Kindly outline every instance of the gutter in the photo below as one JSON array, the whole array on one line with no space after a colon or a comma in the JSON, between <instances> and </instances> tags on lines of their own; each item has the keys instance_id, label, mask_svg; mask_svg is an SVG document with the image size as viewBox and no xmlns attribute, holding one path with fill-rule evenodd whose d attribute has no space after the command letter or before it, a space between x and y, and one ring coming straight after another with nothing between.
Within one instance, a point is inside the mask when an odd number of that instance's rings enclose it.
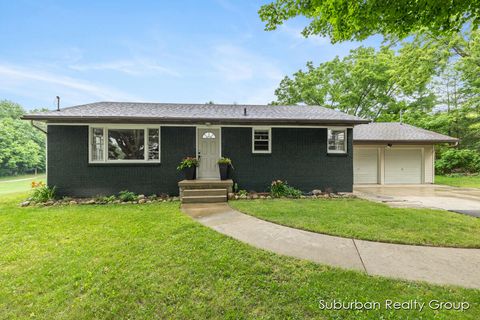
<instances>
[{"instance_id":1,"label":"gutter","mask_svg":"<svg viewBox=\"0 0 480 320\"><path fill-rule=\"evenodd\" d=\"M443 140L367 140L355 139L354 137L353 142L355 144L408 144L434 144L447 143L452 145L457 146L459 142L459 139Z\"/></svg>"}]
</instances>

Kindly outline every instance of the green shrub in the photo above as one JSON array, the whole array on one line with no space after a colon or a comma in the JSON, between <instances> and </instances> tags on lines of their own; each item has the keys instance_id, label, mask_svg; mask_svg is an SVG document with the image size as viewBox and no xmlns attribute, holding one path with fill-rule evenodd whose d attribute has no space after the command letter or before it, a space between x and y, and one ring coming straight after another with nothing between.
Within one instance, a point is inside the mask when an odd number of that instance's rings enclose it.
<instances>
[{"instance_id":1,"label":"green shrub","mask_svg":"<svg viewBox=\"0 0 480 320\"><path fill-rule=\"evenodd\" d=\"M136 201L137 199L137 195L133 192L131 192L127 190L124 190L119 192L118 197L122 202Z\"/></svg>"},{"instance_id":2,"label":"green shrub","mask_svg":"<svg viewBox=\"0 0 480 320\"><path fill-rule=\"evenodd\" d=\"M222 157L218 160L218 164L222 164L231 165L232 163L231 159L230 158Z\"/></svg>"},{"instance_id":3,"label":"green shrub","mask_svg":"<svg viewBox=\"0 0 480 320\"><path fill-rule=\"evenodd\" d=\"M239 190L238 193L239 196L248 196L248 192L247 191L242 189L243 190Z\"/></svg>"},{"instance_id":4,"label":"green shrub","mask_svg":"<svg viewBox=\"0 0 480 320\"><path fill-rule=\"evenodd\" d=\"M102 197L102 201L106 203L112 203L116 200L116 196L114 195L110 195L112 196L106 196Z\"/></svg>"},{"instance_id":5,"label":"green shrub","mask_svg":"<svg viewBox=\"0 0 480 320\"><path fill-rule=\"evenodd\" d=\"M449 149L442 153L440 159L436 160L435 165L435 169L437 174L464 173L474 173L480 171L480 155L477 151L468 149Z\"/></svg>"},{"instance_id":6,"label":"green shrub","mask_svg":"<svg viewBox=\"0 0 480 320\"><path fill-rule=\"evenodd\" d=\"M182 160L177 168L177 170L181 171L182 170L186 168L197 167L198 167L199 162L197 161L199 160L194 157L187 157L183 159Z\"/></svg>"},{"instance_id":7,"label":"green shrub","mask_svg":"<svg viewBox=\"0 0 480 320\"><path fill-rule=\"evenodd\" d=\"M42 183L37 185L33 188L31 195L31 199L36 202L46 202L50 200L54 200L56 195L56 186L50 187Z\"/></svg>"},{"instance_id":8,"label":"green shrub","mask_svg":"<svg viewBox=\"0 0 480 320\"><path fill-rule=\"evenodd\" d=\"M288 185L288 183L281 180L274 180L271 184L270 189L270 193L273 198L288 197L294 198L298 198L302 195L302 191Z\"/></svg>"}]
</instances>

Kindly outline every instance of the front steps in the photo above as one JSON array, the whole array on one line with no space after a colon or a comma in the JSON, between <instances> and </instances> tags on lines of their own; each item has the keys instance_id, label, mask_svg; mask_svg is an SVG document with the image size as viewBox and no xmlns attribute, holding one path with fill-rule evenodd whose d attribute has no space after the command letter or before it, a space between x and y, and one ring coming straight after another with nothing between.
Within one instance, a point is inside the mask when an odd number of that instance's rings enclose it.
<instances>
[{"instance_id":1,"label":"front steps","mask_svg":"<svg viewBox=\"0 0 480 320\"><path fill-rule=\"evenodd\" d=\"M185 203L204 203L227 202L227 191L224 187L223 189L187 189L183 191L182 202Z\"/></svg>"},{"instance_id":2,"label":"front steps","mask_svg":"<svg viewBox=\"0 0 480 320\"><path fill-rule=\"evenodd\" d=\"M179 189L180 198L183 203L215 203L226 202L228 199L228 193L232 192L233 184L233 180L183 180L178 183Z\"/></svg>"}]
</instances>

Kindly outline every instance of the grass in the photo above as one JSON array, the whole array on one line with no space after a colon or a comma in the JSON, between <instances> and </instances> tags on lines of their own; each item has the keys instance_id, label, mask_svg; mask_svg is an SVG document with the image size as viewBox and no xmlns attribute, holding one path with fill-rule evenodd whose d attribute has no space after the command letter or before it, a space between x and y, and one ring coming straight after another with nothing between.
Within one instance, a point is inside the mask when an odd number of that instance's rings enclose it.
<instances>
[{"instance_id":1,"label":"grass","mask_svg":"<svg viewBox=\"0 0 480 320\"><path fill-rule=\"evenodd\" d=\"M31 189L31 181L45 181L45 175L19 175L21 176L16 176L0 177L0 196L14 193L23 192L27 191Z\"/></svg>"},{"instance_id":2,"label":"grass","mask_svg":"<svg viewBox=\"0 0 480 320\"><path fill-rule=\"evenodd\" d=\"M462 175L442 176L438 176L440 175L435 176L435 184L449 185L452 186L461 187L476 188L480 188L480 174L476 175Z\"/></svg>"},{"instance_id":3,"label":"grass","mask_svg":"<svg viewBox=\"0 0 480 320\"><path fill-rule=\"evenodd\" d=\"M360 239L407 244L480 248L480 219L445 211L426 209L392 208L382 204L359 199L330 199L320 200L302 199L298 200L288 199L266 200L231 201L230 205L239 210L265 220L293 227L316 232Z\"/></svg>"},{"instance_id":4,"label":"grass","mask_svg":"<svg viewBox=\"0 0 480 320\"><path fill-rule=\"evenodd\" d=\"M122 205L19 208L18 203L25 195L10 195L0 199L0 311L0 319L34 318L39 319L195 319L304 319L309 318L332 319L403 319L407 318L440 319L478 319L480 315L480 291L455 287L447 287L368 276L362 273L342 270L265 252L222 235L201 225L180 212L178 203L166 203L146 205ZM385 300L406 301L414 299L425 302L435 299L443 301L467 301L471 307L468 311L398 310L386 310L383 306ZM379 311L328 311L319 309L318 299L339 300L379 301L383 307Z\"/></svg>"},{"instance_id":5,"label":"grass","mask_svg":"<svg viewBox=\"0 0 480 320\"><path fill-rule=\"evenodd\" d=\"M13 180L24 179L35 179L39 177L45 177L45 175L44 173L40 173L36 175L34 174L26 174L11 176L0 176L0 182L3 181Z\"/></svg>"}]
</instances>

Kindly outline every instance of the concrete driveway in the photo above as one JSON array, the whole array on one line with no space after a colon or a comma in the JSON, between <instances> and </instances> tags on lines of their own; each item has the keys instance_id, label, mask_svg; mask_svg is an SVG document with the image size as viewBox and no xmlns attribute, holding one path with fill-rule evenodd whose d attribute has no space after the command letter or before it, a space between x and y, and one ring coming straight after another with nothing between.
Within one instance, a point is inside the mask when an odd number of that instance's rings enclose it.
<instances>
[{"instance_id":1,"label":"concrete driveway","mask_svg":"<svg viewBox=\"0 0 480 320\"><path fill-rule=\"evenodd\" d=\"M408 207L441 209L466 214L473 216L480 217L480 189L470 188L463 188L439 185L356 185L353 192L359 197L375 201L383 202L393 207Z\"/></svg>"}]
</instances>

